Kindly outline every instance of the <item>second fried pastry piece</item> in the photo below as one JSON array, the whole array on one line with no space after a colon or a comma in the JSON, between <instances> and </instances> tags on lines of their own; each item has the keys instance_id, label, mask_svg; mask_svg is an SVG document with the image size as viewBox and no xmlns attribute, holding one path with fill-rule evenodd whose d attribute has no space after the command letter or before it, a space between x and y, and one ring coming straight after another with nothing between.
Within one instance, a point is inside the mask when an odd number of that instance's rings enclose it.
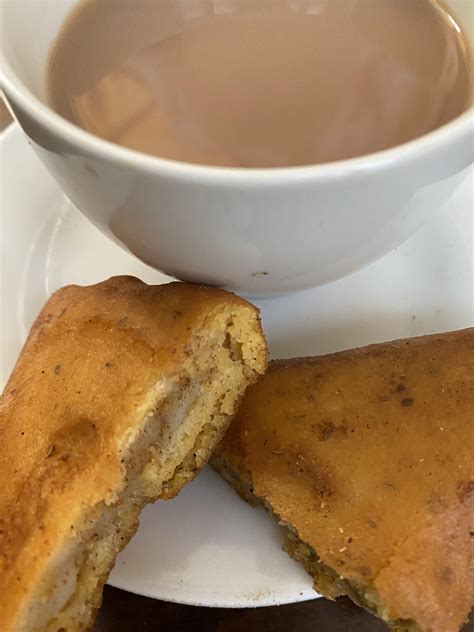
<instances>
[{"instance_id":1,"label":"second fried pastry piece","mask_svg":"<svg viewBox=\"0 0 474 632\"><path fill-rule=\"evenodd\" d=\"M237 415L212 461L216 468L248 502L264 504L285 529L287 552L305 566L319 592L330 598L345 594L386 621L394 630L431 632L457 632L469 613L474 593L474 328L462 331L392 342L326 356L273 362L265 376L248 390Z\"/></svg>"}]
</instances>

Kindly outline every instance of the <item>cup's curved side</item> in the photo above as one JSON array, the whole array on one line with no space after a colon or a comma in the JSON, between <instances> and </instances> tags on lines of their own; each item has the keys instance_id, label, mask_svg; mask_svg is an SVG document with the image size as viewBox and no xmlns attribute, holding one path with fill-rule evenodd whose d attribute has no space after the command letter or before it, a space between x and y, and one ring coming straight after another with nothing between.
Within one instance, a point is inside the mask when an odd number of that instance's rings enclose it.
<instances>
[{"instance_id":1,"label":"cup's curved side","mask_svg":"<svg viewBox=\"0 0 474 632\"><path fill-rule=\"evenodd\" d=\"M462 178L463 169L472 162L472 138L469 134L459 135L439 148L416 159L373 162L370 168L341 172L339 177L296 179L280 183L277 173L272 184L254 179L243 186L238 178L232 183L219 180L175 177L169 172L142 170L139 165L124 164L93 155L78 144L67 142L51 126L45 127L11 95L7 95L19 121L36 152L74 204L103 232L155 268L181 279L223 286L250 295L280 294L316 286L340 278L385 254L409 237L449 199Z\"/></svg>"}]
</instances>

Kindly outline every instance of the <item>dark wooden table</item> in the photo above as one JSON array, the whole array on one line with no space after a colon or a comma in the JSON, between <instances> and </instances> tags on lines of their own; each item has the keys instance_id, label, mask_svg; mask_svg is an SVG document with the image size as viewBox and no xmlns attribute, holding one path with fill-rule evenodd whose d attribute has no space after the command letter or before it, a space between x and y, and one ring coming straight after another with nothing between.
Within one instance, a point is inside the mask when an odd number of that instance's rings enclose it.
<instances>
[{"instance_id":1,"label":"dark wooden table","mask_svg":"<svg viewBox=\"0 0 474 632\"><path fill-rule=\"evenodd\" d=\"M382 623L344 598L335 603L321 599L277 607L238 609L209 608L186 606L158 601L135 595L110 587L106 587L103 605L100 611L93 632L123 632L127 631L168 632L303 632L386 632L386 628Z\"/></svg>"},{"instance_id":2,"label":"dark wooden table","mask_svg":"<svg viewBox=\"0 0 474 632\"><path fill-rule=\"evenodd\" d=\"M321 599L277 607L240 609L202 608L163 602L132 594L106 586L103 604L92 632L273 632L387 632L386 626L368 613L357 607L345 598L332 602ZM474 618L463 628L463 632L474 632Z\"/></svg>"}]
</instances>

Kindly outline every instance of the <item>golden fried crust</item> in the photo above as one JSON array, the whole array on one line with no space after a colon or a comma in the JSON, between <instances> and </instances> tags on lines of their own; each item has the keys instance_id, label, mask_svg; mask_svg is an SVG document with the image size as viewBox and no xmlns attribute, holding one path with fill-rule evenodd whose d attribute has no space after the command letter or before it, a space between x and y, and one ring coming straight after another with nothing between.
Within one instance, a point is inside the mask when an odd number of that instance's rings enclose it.
<instances>
[{"instance_id":1,"label":"golden fried crust","mask_svg":"<svg viewBox=\"0 0 474 632\"><path fill-rule=\"evenodd\" d=\"M118 277L91 287L68 286L58 291L47 303L35 323L1 400L0 417L0 593L0 620L5 625L18 609L18 605L31 588L47 556L52 556L62 542L66 541L75 521L83 511L106 499L113 499L114 492L121 485L122 473L118 444L143 414L142 400L160 380L171 376L176 380L189 364L189 345L195 330L203 326L213 311L228 305L251 311L258 325L257 309L234 295L215 289L179 283L152 287L130 277Z\"/></svg>"},{"instance_id":2,"label":"golden fried crust","mask_svg":"<svg viewBox=\"0 0 474 632\"><path fill-rule=\"evenodd\" d=\"M378 611L386 620L415 622L420 630L435 632L456 632L465 620L473 601L474 569L474 328L462 331L397 341L321 357L272 362L266 375L249 390L218 451L218 458L243 481L249 481L256 497L264 500L282 521L294 527L300 539L316 552L322 563L364 596L378 602Z\"/></svg>"}]
</instances>

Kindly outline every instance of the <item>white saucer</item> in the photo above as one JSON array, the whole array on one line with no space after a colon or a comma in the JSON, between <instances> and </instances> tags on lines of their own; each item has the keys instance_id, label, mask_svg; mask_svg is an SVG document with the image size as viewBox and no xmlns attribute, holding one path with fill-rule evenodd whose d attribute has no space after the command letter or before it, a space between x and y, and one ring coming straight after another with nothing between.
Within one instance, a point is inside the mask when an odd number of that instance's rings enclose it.
<instances>
[{"instance_id":1,"label":"white saucer","mask_svg":"<svg viewBox=\"0 0 474 632\"><path fill-rule=\"evenodd\" d=\"M433 221L396 251L367 268L331 285L291 296L258 301L273 358L324 353L383 340L472 326L474 321L473 292L473 173L470 169L461 188L440 216L433 208ZM310 580L300 567L282 552L279 529L261 510L253 509L240 501L231 489L208 468L174 500L147 507L138 532L118 561L108 583L140 594L181 603L211 606L264 606L314 598ZM149 282L160 283L168 280L107 240L68 202L31 151L19 130L14 127L0 137L1 165L1 321L0 332L1 386L5 383L36 314L52 291L67 283L90 284L116 274L133 274Z\"/></svg>"}]
</instances>

